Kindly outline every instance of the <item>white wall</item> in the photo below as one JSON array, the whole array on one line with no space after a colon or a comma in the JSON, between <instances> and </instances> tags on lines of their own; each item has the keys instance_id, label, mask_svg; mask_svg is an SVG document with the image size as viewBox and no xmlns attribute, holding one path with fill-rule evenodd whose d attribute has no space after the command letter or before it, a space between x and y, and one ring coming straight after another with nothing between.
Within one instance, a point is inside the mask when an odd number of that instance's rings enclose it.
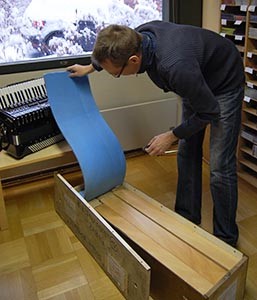
<instances>
[{"instance_id":1,"label":"white wall","mask_svg":"<svg viewBox=\"0 0 257 300\"><path fill-rule=\"evenodd\" d=\"M153 84L146 74L134 75L121 77L117 79L106 73L103 71L99 73L93 73L90 77L91 88L94 95L96 101L101 109L123 106L124 105L131 105L151 101L163 99L167 99L173 97L177 97L172 93L165 93L160 89Z\"/></svg>"},{"instance_id":2,"label":"white wall","mask_svg":"<svg viewBox=\"0 0 257 300\"><path fill-rule=\"evenodd\" d=\"M104 71L100 72L95 72L89 75L89 78L93 94L99 109L104 109L126 105L163 99L167 99L176 96L172 93L165 93L153 84L146 74L134 75L118 78L114 78ZM22 73L3 75L0 76L0 88L10 84L41 77L48 72L52 72L59 71L64 69L48 70L43 71Z\"/></svg>"}]
</instances>

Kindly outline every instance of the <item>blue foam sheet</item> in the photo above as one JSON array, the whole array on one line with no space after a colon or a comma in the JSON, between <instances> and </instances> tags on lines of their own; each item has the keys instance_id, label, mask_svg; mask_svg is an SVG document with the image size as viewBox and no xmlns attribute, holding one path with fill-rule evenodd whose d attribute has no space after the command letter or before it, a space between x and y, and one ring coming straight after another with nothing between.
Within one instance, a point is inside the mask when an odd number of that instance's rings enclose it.
<instances>
[{"instance_id":1,"label":"blue foam sheet","mask_svg":"<svg viewBox=\"0 0 257 300\"><path fill-rule=\"evenodd\" d=\"M83 191L85 199L89 201L96 197L109 191L115 187L123 183L126 170L126 163L124 153L120 144L117 138L102 116L95 102L91 92L89 81L87 76L78 78L70 78L68 72L57 72L55 73L48 73L44 75L45 82L50 106L56 121L63 135L73 151L78 161L83 175L85 190Z\"/></svg>"}]
</instances>

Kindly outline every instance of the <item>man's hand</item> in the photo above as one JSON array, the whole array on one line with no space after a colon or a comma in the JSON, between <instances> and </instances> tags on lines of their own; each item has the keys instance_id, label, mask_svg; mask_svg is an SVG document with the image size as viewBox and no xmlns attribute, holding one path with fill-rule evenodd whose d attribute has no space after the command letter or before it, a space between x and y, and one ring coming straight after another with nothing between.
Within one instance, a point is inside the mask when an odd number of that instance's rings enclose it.
<instances>
[{"instance_id":1,"label":"man's hand","mask_svg":"<svg viewBox=\"0 0 257 300\"><path fill-rule=\"evenodd\" d=\"M81 77L89 74L95 71L95 70L92 64L88 65L82 65L77 64L67 67L67 71L70 72L70 77Z\"/></svg>"},{"instance_id":2,"label":"man's hand","mask_svg":"<svg viewBox=\"0 0 257 300\"><path fill-rule=\"evenodd\" d=\"M165 151L169 150L173 143L175 143L178 139L173 133L172 131L168 131L168 132L163 133L152 138L148 144L145 148L145 150L148 154L152 156L157 155L161 155L165 153Z\"/></svg>"}]
</instances>

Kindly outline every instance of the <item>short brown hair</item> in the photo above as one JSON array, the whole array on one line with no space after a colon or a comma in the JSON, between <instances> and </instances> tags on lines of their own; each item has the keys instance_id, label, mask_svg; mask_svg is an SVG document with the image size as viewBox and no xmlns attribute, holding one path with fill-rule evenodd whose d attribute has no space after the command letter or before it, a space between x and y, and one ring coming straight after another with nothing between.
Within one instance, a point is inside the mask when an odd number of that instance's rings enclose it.
<instances>
[{"instance_id":1,"label":"short brown hair","mask_svg":"<svg viewBox=\"0 0 257 300\"><path fill-rule=\"evenodd\" d=\"M132 55L139 53L141 49L142 38L140 34L134 30L126 26L118 25L110 25L99 32L93 51L92 59L95 60L100 64L107 59L110 59L111 62L116 65L119 66L123 65L128 59Z\"/></svg>"}]
</instances>

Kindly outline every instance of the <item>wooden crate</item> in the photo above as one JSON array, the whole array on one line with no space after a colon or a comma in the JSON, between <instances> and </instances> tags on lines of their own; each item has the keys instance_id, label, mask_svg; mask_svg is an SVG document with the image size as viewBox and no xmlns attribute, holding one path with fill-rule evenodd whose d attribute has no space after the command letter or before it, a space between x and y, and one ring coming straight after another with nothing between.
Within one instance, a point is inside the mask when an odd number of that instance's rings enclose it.
<instances>
[{"instance_id":1,"label":"wooden crate","mask_svg":"<svg viewBox=\"0 0 257 300\"><path fill-rule=\"evenodd\" d=\"M243 300L248 260L246 256L167 208L148 196L125 183L121 186L88 203L83 199L78 190L71 186L61 175L56 174L56 189L55 206L57 212L109 276L126 299L133 300L149 299L149 295L155 300L199 300L204 299L215 300Z\"/></svg>"}]
</instances>

